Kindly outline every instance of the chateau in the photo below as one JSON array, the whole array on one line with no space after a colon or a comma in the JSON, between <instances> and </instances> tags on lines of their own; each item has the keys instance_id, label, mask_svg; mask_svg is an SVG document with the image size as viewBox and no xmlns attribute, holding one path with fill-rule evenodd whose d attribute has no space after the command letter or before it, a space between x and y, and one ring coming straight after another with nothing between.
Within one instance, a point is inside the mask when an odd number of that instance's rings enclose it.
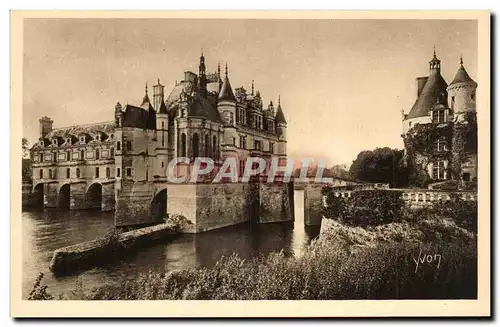
<instances>
[{"instance_id":1,"label":"chateau","mask_svg":"<svg viewBox=\"0 0 500 327\"><path fill-rule=\"evenodd\" d=\"M464 67L462 58L460 58L460 65L451 83L447 84L441 73L441 62L434 51L433 57L429 63L429 76L417 77L417 99L408 114L403 114L403 138L405 145L405 154L406 162L415 174L423 174L423 178L433 182L442 182L451 180L462 186L466 184L472 184L477 182L477 132L476 109L476 89L478 85L469 75Z\"/></svg>"},{"instance_id":2,"label":"chateau","mask_svg":"<svg viewBox=\"0 0 500 327\"><path fill-rule=\"evenodd\" d=\"M40 118L40 140L31 150L33 165L33 191L43 202L45 207L66 207L72 209L100 208L104 210L115 210L115 226L139 225L151 223L165 216L165 212L182 214L196 224L196 232L232 224L232 215L244 218L256 207L248 203L257 198L259 208L268 213L272 213L271 208L265 208L267 200L261 200L259 195L269 188L276 197L266 196L268 200L281 202L289 193L288 185L252 185L230 184L212 185L199 181L193 184L173 185L167 182L167 165L175 157L187 157L193 159L197 157L208 157L213 159L217 168L227 157L234 157L239 162L240 177L247 157L262 157L268 162L274 157L286 161L286 132L287 124L279 97L276 108L271 100L265 107L259 91L254 89L254 81L249 92L242 87L232 89L227 64L223 76L219 65L215 73L206 73L205 58L201 53L198 75L186 70L183 80L177 82L167 97L164 92L165 87L158 80L150 96L147 86L140 106L116 104L114 108L114 121L54 129L52 120L48 117ZM189 172L190 166L179 165L176 174L181 175ZM207 212L219 206L217 221L208 221L215 212Z\"/></svg>"}]
</instances>

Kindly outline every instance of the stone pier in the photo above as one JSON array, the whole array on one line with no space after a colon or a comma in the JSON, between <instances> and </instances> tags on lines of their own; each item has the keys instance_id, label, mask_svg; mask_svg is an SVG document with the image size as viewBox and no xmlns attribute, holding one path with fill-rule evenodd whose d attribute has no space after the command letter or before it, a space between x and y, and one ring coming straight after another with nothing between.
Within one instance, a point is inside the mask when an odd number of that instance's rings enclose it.
<instances>
[{"instance_id":1,"label":"stone pier","mask_svg":"<svg viewBox=\"0 0 500 327\"><path fill-rule=\"evenodd\" d=\"M320 184L307 184L304 189L304 222L306 226L320 226L322 218L323 198L321 191L324 185Z\"/></svg>"}]
</instances>

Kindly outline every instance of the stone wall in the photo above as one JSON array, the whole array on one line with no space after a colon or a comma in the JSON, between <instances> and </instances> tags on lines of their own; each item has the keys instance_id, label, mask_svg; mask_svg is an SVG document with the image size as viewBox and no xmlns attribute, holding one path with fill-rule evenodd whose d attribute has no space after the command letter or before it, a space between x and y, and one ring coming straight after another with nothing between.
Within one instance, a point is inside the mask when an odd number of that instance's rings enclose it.
<instances>
[{"instance_id":1,"label":"stone wall","mask_svg":"<svg viewBox=\"0 0 500 327\"><path fill-rule=\"evenodd\" d=\"M123 183L120 190L117 195L115 206L116 207L115 214L115 226L120 227L124 226L145 225L154 223L151 213L151 204L154 193L154 185L150 183L140 182L136 182L132 183Z\"/></svg>"},{"instance_id":2,"label":"stone wall","mask_svg":"<svg viewBox=\"0 0 500 327\"><path fill-rule=\"evenodd\" d=\"M269 223L289 221L294 220L293 191L293 185L289 183L262 183L260 186L260 212L259 223Z\"/></svg>"},{"instance_id":3,"label":"stone wall","mask_svg":"<svg viewBox=\"0 0 500 327\"><path fill-rule=\"evenodd\" d=\"M85 209L88 207L86 199L86 185L88 185L84 182L79 182L81 183L72 183L70 186L70 209L72 210Z\"/></svg>"},{"instance_id":4,"label":"stone wall","mask_svg":"<svg viewBox=\"0 0 500 327\"><path fill-rule=\"evenodd\" d=\"M304 193L304 224L307 226L318 226L321 224L322 214L323 200L323 196L321 192L323 185L319 184L309 184L305 186Z\"/></svg>"},{"instance_id":5,"label":"stone wall","mask_svg":"<svg viewBox=\"0 0 500 327\"><path fill-rule=\"evenodd\" d=\"M57 207L58 199L58 183L48 183L44 184L44 207L49 208L53 208Z\"/></svg>"}]
</instances>

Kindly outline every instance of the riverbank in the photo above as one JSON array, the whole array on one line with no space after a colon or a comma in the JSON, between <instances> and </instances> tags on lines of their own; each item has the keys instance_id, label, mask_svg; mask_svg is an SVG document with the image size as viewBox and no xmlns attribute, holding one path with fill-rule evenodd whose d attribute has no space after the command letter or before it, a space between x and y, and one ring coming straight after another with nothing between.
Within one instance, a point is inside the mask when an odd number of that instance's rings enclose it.
<instances>
[{"instance_id":1,"label":"riverbank","mask_svg":"<svg viewBox=\"0 0 500 327\"><path fill-rule=\"evenodd\" d=\"M380 225L373 228L366 228L346 226L335 221L324 219L321 234L300 257L289 257L280 252L264 257L245 260L236 255L224 257L212 268L196 268L169 272L155 271L140 275L137 279L125 281L118 286L106 285L89 292L75 292L65 298L83 300L102 300L115 299L119 300L190 299L252 300L265 299L336 299L340 300L357 299L471 299L477 297L477 255L475 234L459 227L450 219L438 219Z\"/></svg>"}]
</instances>

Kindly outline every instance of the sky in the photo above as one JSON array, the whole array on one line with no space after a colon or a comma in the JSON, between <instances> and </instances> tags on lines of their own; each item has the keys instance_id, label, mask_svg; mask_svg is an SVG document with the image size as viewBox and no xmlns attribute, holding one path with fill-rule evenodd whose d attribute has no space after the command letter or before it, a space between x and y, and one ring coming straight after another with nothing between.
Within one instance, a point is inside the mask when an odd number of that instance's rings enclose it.
<instances>
[{"instance_id":1,"label":"sky","mask_svg":"<svg viewBox=\"0 0 500 327\"><path fill-rule=\"evenodd\" d=\"M167 96L175 82L183 79L183 71L190 70L197 73L201 48L204 54L208 72L216 72L218 60L222 67L228 62L229 76L233 88L242 86L249 90L253 79L266 107L270 100L276 103L279 95L288 124L287 133L287 156L323 158L330 164L350 164L360 151L383 147L402 148L401 131L402 109L407 114L416 98L416 77L426 76L434 45L441 64L442 75L449 84L459 67L460 54L470 76L477 81L477 22L458 20L296 20L140 19L25 19L24 26L23 94L23 135L32 145L39 137L39 117L48 116L54 120L54 128L113 120L115 103L141 105L146 81L151 87L160 78Z\"/></svg>"}]
</instances>

